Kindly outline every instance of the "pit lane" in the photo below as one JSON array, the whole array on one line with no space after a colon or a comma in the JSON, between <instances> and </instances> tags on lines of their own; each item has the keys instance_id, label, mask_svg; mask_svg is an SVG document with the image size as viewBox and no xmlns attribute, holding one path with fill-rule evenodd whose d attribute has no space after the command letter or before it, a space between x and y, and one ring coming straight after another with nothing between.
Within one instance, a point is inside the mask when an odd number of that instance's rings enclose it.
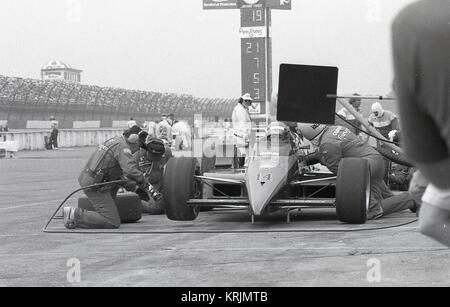
<instances>
[{"instance_id":1,"label":"pit lane","mask_svg":"<svg viewBox=\"0 0 450 307\"><path fill-rule=\"evenodd\" d=\"M281 214L257 220L255 225L251 225L249 216L244 212L201 212L198 220L191 222L170 222L163 216L145 216L141 222L121 226L122 234L46 234L41 231L43 226L61 200L78 186L76 177L93 148L82 148L72 150L29 152L19 152L19 159L0 160L0 285L6 286L202 286L395 286L450 285L450 251L419 234L415 224L385 230L356 232L293 232L289 230L312 230L394 225L414 219L414 214L407 212L373 222L365 226L343 225L336 221L333 210L305 211L292 217L289 225ZM81 284L67 283L67 260L75 257L81 261ZM379 259L381 264L381 283L370 283L367 279L368 261L373 258ZM134 229L150 232L145 234L126 234ZM50 226L62 230L60 221L54 221ZM68 203L76 205L76 197ZM40 157L43 159L27 159L27 157ZM245 230L259 230L254 233Z\"/></svg>"}]
</instances>

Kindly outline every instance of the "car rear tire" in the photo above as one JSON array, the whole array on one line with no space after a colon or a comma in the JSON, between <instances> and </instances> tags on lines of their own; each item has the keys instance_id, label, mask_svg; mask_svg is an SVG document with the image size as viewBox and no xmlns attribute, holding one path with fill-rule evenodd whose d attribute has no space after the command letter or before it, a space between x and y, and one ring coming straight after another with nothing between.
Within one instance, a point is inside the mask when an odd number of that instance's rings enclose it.
<instances>
[{"instance_id":1,"label":"car rear tire","mask_svg":"<svg viewBox=\"0 0 450 307\"><path fill-rule=\"evenodd\" d=\"M336 211L339 220L346 223L355 224L363 224L366 222L370 199L370 171L368 161L364 159L352 158L345 158L341 160L338 169L336 188Z\"/></svg>"},{"instance_id":2,"label":"car rear tire","mask_svg":"<svg viewBox=\"0 0 450 307\"><path fill-rule=\"evenodd\" d=\"M166 165L163 182L164 188L164 196L165 212L168 219L176 221L189 221L197 219L199 208L197 207L191 207L186 204L188 200L196 197L195 192L198 191L198 183L194 178L198 165L197 158L183 157L171 158Z\"/></svg>"},{"instance_id":3,"label":"car rear tire","mask_svg":"<svg viewBox=\"0 0 450 307\"><path fill-rule=\"evenodd\" d=\"M116 205L121 219L121 223L133 223L139 221L142 217L142 208L141 201L136 194L118 194L115 200ZM89 211L95 211L91 203L87 197L82 197L78 199L78 208L83 209Z\"/></svg>"}]
</instances>

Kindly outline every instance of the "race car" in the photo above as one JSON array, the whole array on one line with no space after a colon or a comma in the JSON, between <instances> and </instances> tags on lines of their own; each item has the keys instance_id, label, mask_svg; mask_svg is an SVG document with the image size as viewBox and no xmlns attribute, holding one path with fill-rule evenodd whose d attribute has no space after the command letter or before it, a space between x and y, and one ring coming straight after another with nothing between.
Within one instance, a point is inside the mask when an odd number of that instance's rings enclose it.
<instances>
[{"instance_id":1,"label":"race car","mask_svg":"<svg viewBox=\"0 0 450 307\"><path fill-rule=\"evenodd\" d=\"M264 216L280 210L285 210L288 223L291 210L311 208L335 208L340 222L361 224L366 222L370 195L370 176L367 161L360 159L348 158L342 159L337 176L328 171L305 167L301 163L308 154L309 145L297 134L281 123L276 123L268 127L264 136L254 139L250 147L251 149L244 165L239 163L236 147L231 144L216 144L215 153L211 158L205 156L200 159L192 157L175 157L170 159L166 166L164 176L164 198L166 215L171 220L180 221L195 220L202 208L246 208L253 224L255 216Z\"/></svg>"}]
</instances>

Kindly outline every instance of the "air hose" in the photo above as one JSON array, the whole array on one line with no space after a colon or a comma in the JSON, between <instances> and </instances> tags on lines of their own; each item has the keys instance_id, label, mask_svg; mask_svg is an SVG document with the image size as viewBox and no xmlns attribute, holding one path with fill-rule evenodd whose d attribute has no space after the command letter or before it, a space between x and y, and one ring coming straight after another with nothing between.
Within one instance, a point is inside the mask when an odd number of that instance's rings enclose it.
<instances>
[{"instance_id":1,"label":"air hose","mask_svg":"<svg viewBox=\"0 0 450 307\"><path fill-rule=\"evenodd\" d=\"M127 182L129 180L115 180L117 181L112 181L101 183L91 185L83 187L80 188L74 191L66 197L63 201L57 208L43 229L44 232L47 232L47 228L48 226L55 217L58 212L71 197L78 192L81 191L93 188L105 186L111 184L119 184Z\"/></svg>"},{"instance_id":2,"label":"air hose","mask_svg":"<svg viewBox=\"0 0 450 307\"><path fill-rule=\"evenodd\" d=\"M393 153L391 149L387 148L376 148L377 151L386 158L395 163L410 167L414 167L413 163L406 157L406 155L400 153L396 154ZM342 120L354 128L358 131L363 133L378 140L379 141L390 144L397 145L395 142L393 142L386 140L380 138L368 132L363 130L344 118L340 115L336 113L336 117L337 116Z\"/></svg>"}]
</instances>

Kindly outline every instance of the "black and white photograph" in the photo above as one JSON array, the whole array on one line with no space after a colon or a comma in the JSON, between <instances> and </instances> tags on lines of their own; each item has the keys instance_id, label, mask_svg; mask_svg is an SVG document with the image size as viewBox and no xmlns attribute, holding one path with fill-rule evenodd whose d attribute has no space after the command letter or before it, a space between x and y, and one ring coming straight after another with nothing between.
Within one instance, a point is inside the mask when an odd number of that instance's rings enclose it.
<instances>
[{"instance_id":1,"label":"black and white photograph","mask_svg":"<svg viewBox=\"0 0 450 307\"><path fill-rule=\"evenodd\" d=\"M280 304L284 295L297 288L324 287L450 287L450 0L195 0L1 0L0 5L0 287L146 287L169 304Z\"/></svg>"}]
</instances>

